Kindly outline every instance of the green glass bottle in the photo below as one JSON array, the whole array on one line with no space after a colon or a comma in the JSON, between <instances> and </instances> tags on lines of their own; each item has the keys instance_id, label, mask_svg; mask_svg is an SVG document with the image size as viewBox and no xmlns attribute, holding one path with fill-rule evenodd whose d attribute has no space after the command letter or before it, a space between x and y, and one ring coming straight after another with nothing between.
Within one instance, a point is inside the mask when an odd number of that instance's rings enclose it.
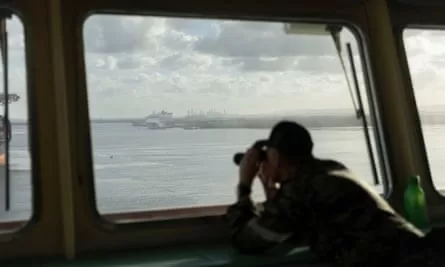
<instances>
[{"instance_id":1,"label":"green glass bottle","mask_svg":"<svg viewBox=\"0 0 445 267\"><path fill-rule=\"evenodd\" d=\"M428 221L427 208L424 191L421 186L419 176L415 175L410 176L407 187L404 194L404 206L406 219L420 229L427 230L428 226Z\"/></svg>"}]
</instances>

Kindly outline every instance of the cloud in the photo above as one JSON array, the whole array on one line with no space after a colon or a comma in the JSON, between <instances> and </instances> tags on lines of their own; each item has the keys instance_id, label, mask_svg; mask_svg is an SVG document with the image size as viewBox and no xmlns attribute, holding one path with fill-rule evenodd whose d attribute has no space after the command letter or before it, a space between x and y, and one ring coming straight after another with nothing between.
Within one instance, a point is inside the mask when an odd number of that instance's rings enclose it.
<instances>
[{"instance_id":1,"label":"cloud","mask_svg":"<svg viewBox=\"0 0 445 267\"><path fill-rule=\"evenodd\" d=\"M418 36L421 36L424 32L424 30L420 29L405 29L404 31L403 29L403 34L402 34L404 38L410 38Z\"/></svg>"},{"instance_id":2,"label":"cloud","mask_svg":"<svg viewBox=\"0 0 445 267\"><path fill-rule=\"evenodd\" d=\"M428 94L433 90L439 90L444 87L438 85L443 83L441 72L444 67L445 69L445 45L442 44L445 40L445 33L440 34L437 30L416 30L405 30L405 47L408 59L409 67L414 88L417 95ZM419 105L429 105L430 101L417 101Z\"/></svg>"},{"instance_id":3,"label":"cloud","mask_svg":"<svg viewBox=\"0 0 445 267\"><path fill-rule=\"evenodd\" d=\"M434 69L441 69L445 68L445 55L441 56L438 56L431 59L431 67Z\"/></svg>"},{"instance_id":4,"label":"cloud","mask_svg":"<svg viewBox=\"0 0 445 267\"><path fill-rule=\"evenodd\" d=\"M121 59L117 61L117 68L120 69L136 69L140 68L142 63L140 59L141 58L138 58L133 56L129 56L127 57L121 58Z\"/></svg>"},{"instance_id":5,"label":"cloud","mask_svg":"<svg viewBox=\"0 0 445 267\"><path fill-rule=\"evenodd\" d=\"M20 100L9 105L11 118L28 118L27 97L27 77L25 69L26 65L25 60L24 31L22 22L18 17L14 16L11 19L7 20L8 44L8 60L9 76L9 93L14 93L20 95ZM3 81L3 64L0 67L0 92L4 92ZM3 110L3 105L0 109Z\"/></svg>"},{"instance_id":6,"label":"cloud","mask_svg":"<svg viewBox=\"0 0 445 267\"><path fill-rule=\"evenodd\" d=\"M283 110L297 110L301 112L320 109L353 109L342 69L330 36L287 35L283 30L283 23L273 22L256 22L108 15L92 15L84 24L85 59L90 113L92 117L141 117L157 109L166 109L180 115L191 109L208 109L226 110L230 113L265 113ZM437 31L409 30L404 32L406 49L418 99L425 105L442 101L438 94L443 90L442 70L445 66L445 35ZM17 117L26 117L26 81L23 24L15 16L8 24L9 35L11 92L19 93L23 98L11 106L11 115ZM346 29L341 35L343 43L350 42L356 47L355 37ZM355 61L360 72L359 59Z\"/></svg>"},{"instance_id":7,"label":"cloud","mask_svg":"<svg viewBox=\"0 0 445 267\"><path fill-rule=\"evenodd\" d=\"M24 41L24 30L22 22L20 21L18 17L14 16L13 15L12 19L7 21L7 29L9 34L8 37L9 49L13 51L19 51L19 53L23 51L25 46Z\"/></svg>"},{"instance_id":8,"label":"cloud","mask_svg":"<svg viewBox=\"0 0 445 267\"><path fill-rule=\"evenodd\" d=\"M249 22L190 19L156 18L149 21L147 29L129 30L122 26L113 28L124 30L124 36L134 33L145 36L145 39L129 38L138 41L132 46L123 46L119 49L99 50L90 49L86 57L96 58L96 64L87 64L90 68L89 75L105 75L94 82L89 83L89 95L96 105L100 105L104 95L114 103L113 108L109 107L108 116L140 116L154 109L167 109L177 114L183 114L190 108L207 110L213 108L238 113L250 113L280 110L301 110L320 109L327 104L331 108L352 108L351 100L335 49L330 36L307 36L285 34L282 23ZM347 31L341 35L344 42L355 42L354 36ZM92 115L102 113L105 109L90 105ZM141 20L132 17L132 21L127 25L142 25ZM117 78L106 82L106 73ZM94 34L94 38L102 41L100 34ZM116 18L122 25L126 19ZM91 28L98 27L91 19ZM86 29L85 38L91 38ZM98 20L99 27L103 27L103 22ZM120 36L120 32L115 32L114 36ZM87 41L87 45L98 41ZM109 58L99 57L106 54ZM146 74L141 78L140 73Z\"/></svg>"},{"instance_id":9,"label":"cloud","mask_svg":"<svg viewBox=\"0 0 445 267\"><path fill-rule=\"evenodd\" d=\"M341 67L341 62L337 56L321 56L317 57L305 56L300 58L298 61L298 65L297 66L300 71L305 71L315 73L323 73L340 74L344 73Z\"/></svg>"},{"instance_id":10,"label":"cloud","mask_svg":"<svg viewBox=\"0 0 445 267\"><path fill-rule=\"evenodd\" d=\"M280 57L291 56L314 55L330 55L335 52L333 44L329 38L313 36L307 36L287 35L284 31L284 23L248 22L220 22L218 26L213 28L217 36L214 34L200 38L195 44L195 49L200 52L225 57L240 57L244 58L249 57L257 58L262 57Z\"/></svg>"},{"instance_id":11,"label":"cloud","mask_svg":"<svg viewBox=\"0 0 445 267\"><path fill-rule=\"evenodd\" d=\"M130 16L103 15L97 16L93 15L86 20L84 30L86 52L92 52L108 54L119 53L126 53L139 51L143 51L155 48L157 42L149 35L154 25L154 19L150 18L141 18Z\"/></svg>"},{"instance_id":12,"label":"cloud","mask_svg":"<svg viewBox=\"0 0 445 267\"><path fill-rule=\"evenodd\" d=\"M271 71L269 72L281 71L294 70L296 66L296 59L293 57L237 57L224 60L227 66L235 66L239 67L242 71Z\"/></svg>"},{"instance_id":13,"label":"cloud","mask_svg":"<svg viewBox=\"0 0 445 267\"><path fill-rule=\"evenodd\" d=\"M201 94L204 95L217 97L224 98L226 99L231 97L233 92L232 91L226 84L219 81L213 81L215 82L211 82L207 85L205 85L197 90L197 93L201 95Z\"/></svg>"}]
</instances>

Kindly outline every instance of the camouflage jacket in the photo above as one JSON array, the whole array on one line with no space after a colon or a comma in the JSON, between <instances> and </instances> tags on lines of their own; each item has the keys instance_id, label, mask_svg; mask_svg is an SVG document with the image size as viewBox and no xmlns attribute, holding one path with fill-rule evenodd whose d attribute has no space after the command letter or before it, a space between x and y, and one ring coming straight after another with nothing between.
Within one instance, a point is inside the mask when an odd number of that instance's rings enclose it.
<instances>
[{"instance_id":1,"label":"camouflage jacket","mask_svg":"<svg viewBox=\"0 0 445 267\"><path fill-rule=\"evenodd\" d=\"M228 208L226 217L231 228L233 245L243 253L255 253L262 252L286 240L299 240L307 244L314 253L321 259L342 266L358 266L362 267L395 264L399 263L401 254L404 250L409 251L410 244L415 244L424 234L409 223L393 210L388 203L367 184L356 178L340 163L333 161L315 160L312 170L304 177L292 179L282 185L274 197L265 201L261 210L256 210L250 198L250 189L238 186L238 201Z\"/></svg>"}]
</instances>

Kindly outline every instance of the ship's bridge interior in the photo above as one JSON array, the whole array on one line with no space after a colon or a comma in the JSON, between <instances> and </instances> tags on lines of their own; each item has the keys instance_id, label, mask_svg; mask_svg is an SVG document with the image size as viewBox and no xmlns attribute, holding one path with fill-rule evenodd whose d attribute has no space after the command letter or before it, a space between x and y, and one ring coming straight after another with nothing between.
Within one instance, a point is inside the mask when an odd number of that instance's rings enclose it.
<instances>
[{"instance_id":1,"label":"ship's bridge interior","mask_svg":"<svg viewBox=\"0 0 445 267\"><path fill-rule=\"evenodd\" d=\"M441 226L445 219L445 79L441 72L445 70L445 2L438 0L387 0L215 1L63 0L0 0L1 93L0 180L0 261L11 266L322 266L304 243L283 254L252 257L241 255L231 248L228 229L224 216L227 206L234 202L238 171L232 160L233 154L244 150L258 138L264 138L276 122L283 119L298 121L310 130L314 138L316 156L340 160L388 200L397 211L403 214L403 196L410 175L418 175L425 193L429 220L432 225ZM264 199L261 187L256 182L253 196L258 202ZM154 128L146 125L147 117L159 121Z\"/></svg>"}]
</instances>

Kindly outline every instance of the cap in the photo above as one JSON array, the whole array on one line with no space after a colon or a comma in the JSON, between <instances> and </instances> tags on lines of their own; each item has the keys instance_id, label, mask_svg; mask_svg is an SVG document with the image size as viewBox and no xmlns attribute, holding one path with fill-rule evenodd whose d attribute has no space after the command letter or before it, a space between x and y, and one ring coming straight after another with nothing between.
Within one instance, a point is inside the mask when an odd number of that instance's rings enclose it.
<instances>
[{"instance_id":1,"label":"cap","mask_svg":"<svg viewBox=\"0 0 445 267\"><path fill-rule=\"evenodd\" d=\"M274 126L268 139L264 140L258 140L254 146L260 149L266 147L275 148L279 153L284 155L290 159L306 159L312 157L313 143L311 136L309 132L306 128L299 124L295 122L289 121L281 121ZM235 164L239 164L241 160L244 155L243 153L237 153L234 158Z\"/></svg>"},{"instance_id":2,"label":"cap","mask_svg":"<svg viewBox=\"0 0 445 267\"><path fill-rule=\"evenodd\" d=\"M311 136L309 132L306 128L299 124L295 122L289 121L281 121L274 126L272 130L268 140L264 140L264 144L268 147L274 148L281 154L283 154L291 159L312 157L313 143Z\"/></svg>"}]
</instances>

